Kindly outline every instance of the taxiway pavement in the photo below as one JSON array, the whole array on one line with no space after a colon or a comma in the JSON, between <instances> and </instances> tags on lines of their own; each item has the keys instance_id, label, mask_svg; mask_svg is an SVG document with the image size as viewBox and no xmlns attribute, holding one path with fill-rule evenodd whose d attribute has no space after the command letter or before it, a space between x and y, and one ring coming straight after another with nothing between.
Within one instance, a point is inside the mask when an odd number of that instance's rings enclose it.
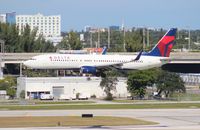
<instances>
[{"instance_id":1,"label":"taxiway pavement","mask_svg":"<svg viewBox=\"0 0 200 130\"><path fill-rule=\"evenodd\" d=\"M150 121L156 122L160 123L158 125L140 126L105 126L77 127L55 127L33 128L0 128L0 130L48 130L46 129L54 130L71 129L75 130L88 129L100 130L101 129L108 130L106 129L113 130L165 130L183 130L200 129L200 109L194 109L196 108L192 109L122 109L114 110L110 109L98 110L27 110L19 111L21 110L15 111L0 111L0 115L1 117L16 116L81 116L81 114L92 114L95 116L113 116L126 117L130 117Z\"/></svg>"}]
</instances>

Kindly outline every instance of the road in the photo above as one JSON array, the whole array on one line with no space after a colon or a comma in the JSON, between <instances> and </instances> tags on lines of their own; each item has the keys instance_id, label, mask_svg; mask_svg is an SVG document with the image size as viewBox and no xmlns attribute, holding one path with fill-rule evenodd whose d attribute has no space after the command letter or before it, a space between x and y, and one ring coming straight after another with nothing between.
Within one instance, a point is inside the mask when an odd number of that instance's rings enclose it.
<instances>
[{"instance_id":1,"label":"road","mask_svg":"<svg viewBox=\"0 0 200 130\"><path fill-rule=\"evenodd\" d=\"M109 109L107 110L38 110L32 111L34 110L20 111L0 111L0 116L53 116L81 116L79 115L89 113L94 114L94 116L112 116L129 117L141 119L145 120L150 121L158 122L159 124L158 125L146 126L127 126L101 127L64 127L44 128L0 128L0 130L45 130L49 129L53 130L72 129L76 130L87 129L92 129L97 130L101 129L108 130L106 129L113 130L137 130L135 129L142 130L183 130L200 129L200 109L135 109L129 110L125 109L119 110L113 110Z\"/></svg>"}]
</instances>

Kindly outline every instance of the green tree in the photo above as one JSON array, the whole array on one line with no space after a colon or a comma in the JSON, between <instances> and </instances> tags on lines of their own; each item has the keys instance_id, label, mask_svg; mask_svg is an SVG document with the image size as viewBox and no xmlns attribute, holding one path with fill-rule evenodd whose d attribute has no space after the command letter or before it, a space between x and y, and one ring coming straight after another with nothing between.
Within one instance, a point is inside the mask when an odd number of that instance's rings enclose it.
<instances>
[{"instance_id":1,"label":"green tree","mask_svg":"<svg viewBox=\"0 0 200 130\"><path fill-rule=\"evenodd\" d=\"M118 81L116 73L113 71L106 71L105 74L104 78L103 76L101 81L100 84L101 88L104 89L105 94L106 92L106 98L104 99L109 100L113 100L113 96L111 92L111 91L115 91L116 90L116 86Z\"/></svg>"},{"instance_id":2,"label":"green tree","mask_svg":"<svg viewBox=\"0 0 200 130\"><path fill-rule=\"evenodd\" d=\"M68 40L68 44L69 44L71 49L74 50L78 50L82 49L82 47L79 36L78 34L72 31L69 32Z\"/></svg>"},{"instance_id":3,"label":"green tree","mask_svg":"<svg viewBox=\"0 0 200 130\"><path fill-rule=\"evenodd\" d=\"M161 93L164 93L167 98L172 94L175 92L185 92L185 88L183 80L182 80L178 74L162 70L160 70L160 71L157 78L156 82L157 92L158 90L158 95L161 95Z\"/></svg>"},{"instance_id":4,"label":"green tree","mask_svg":"<svg viewBox=\"0 0 200 130\"><path fill-rule=\"evenodd\" d=\"M17 29L15 25L9 25L8 28L8 33L7 38L9 39L7 39L5 44L6 46L5 47L5 51L8 52L16 52L18 48L17 44L19 43L19 32L18 27Z\"/></svg>"},{"instance_id":5,"label":"green tree","mask_svg":"<svg viewBox=\"0 0 200 130\"><path fill-rule=\"evenodd\" d=\"M25 90L22 90L20 93L20 98L24 99L25 97Z\"/></svg>"},{"instance_id":6,"label":"green tree","mask_svg":"<svg viewBox=\"0 0 200 130\"><path fill-rule=\"evenodd\" d=\"M53 43L52 43L49 41L45 41L45 40L43 37L41 41L42 43L41 47L40 52L50 52L55 51L55 49Z\"/></svg>"},{"instance_id":7,"label":"green tree","mask_svg":"<svg viewBox=\"0 0 200 130\"><path fill-rule=\"evenodd\" d=\"M65 50L70 50L71 48L70 44L68 44L68 37L66 35L62 40L57 46L58 49Z\"/></svg>"},{"instance_id":8,"label":"green tree","mask_svg":"<svg viewBox=\"0 0 200 130\"><path fill-rule=\"evenodd\" d=\"M141 51L143 46L142 41L142 35L140 31L139 30L137 31L131 32L127 32L126 35L125 40L126 44L126 48L127 52L134 52Z\"/></svg>"},{"instance_id":9,"label":"green tree","mask_svg":"<svg viewBox=\"0 0 200 130\"><path fill-rule=\"evenodd\" d=\"M57 46L58 49L65 49L78 50L82 49L82 45L80 41L79 34L77 32L71 31L68 33L68 36L65 36L63 39Z\"/></svg>"},{"instance_id":10,"label":"green tree","mask_svg":"<svg viewBox=\"0 0 200 130\"><path fill-rule=\"evenodd\" d=\"M110 33L110 51L113 52L111 51L116 52L122 52L123 50L123 32L114 30L111 30Z\"/></svg>"},{"instance_id":11,"label":"green tree","mask_svg":"<svg viewBox=\"0 0 200 130\"><path fill-rule=\"evenodd\" d=\"M43 43L42 44L43 40L41 39L43 39L42 35L39 35L37 39L35 41L34 48L34 52L41 52L42 51L41 47Z\"/></svg>"},{"instance_id":12,"label":"green tree","mask_svg":"<svg viewBox=\"0 0 200 130\"><path fill-rule=\"evenodd\" d=\"M14 98L14 97L16 94L16 89L15 91L16 83L16 79L13 78L9 76L5 77L5 78L0 80L0 90L6 90L7 94L8 95L12 98Z\"/></svg>"},{"instance_id":13,"label":"green tree","mask_svg":"<svg viewBox=\"0 0 200 130\"><path fill-rule=\"evenodd\" d=\"M154 69L150 69L152 70L143 70L129 73L127 83L128 87L127 85L127 90L133 95L131 96L136 96L140 98L143 98L146 92L146 87L148 86L152 86L155 82L156 77L156 73L155 73Z\"/></svg>"},{"instance_id":14,"label":"green tree","mask_svg":"<svg viewBox=\"0 0 200 130\"><path fill-rule=\"evenodd\" d=\"M20 48L25 52L31 52L32 44L31 38L32 39L30 35L31 31L30 26L26 25L24 28L24 31L23 29L21 36L20 37L20 41L21 45L20 43Z\"/></svg>"},{"instance_id":15,"label":"green tree","mask_svg":"<svg viewBox=\"0 0 200 130\"><path fill-rule=\"evenodd\" d=\"M36 36L37 32L37 29L31 30L29 25L26 25L19 35L19 29L14 24L10 24L0 23L0 39L4 40L5 42L5 52L50 52L55 51L55 48L51 42L45 40L43 36L42 35L38 36Z\"/></svg>"}]
</instances>

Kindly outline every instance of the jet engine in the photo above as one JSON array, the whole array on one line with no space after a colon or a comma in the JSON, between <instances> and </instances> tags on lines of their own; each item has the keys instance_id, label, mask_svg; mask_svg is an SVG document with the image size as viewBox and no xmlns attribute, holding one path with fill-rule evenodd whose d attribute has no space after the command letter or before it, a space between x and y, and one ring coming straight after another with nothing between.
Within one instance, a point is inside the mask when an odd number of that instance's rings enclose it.
<instances>
[{"instance_id":1,"label":"jet engine","mask_svg":"<svg viewBox=\"0 0 200 130\"><path fill-rule=\"evenodd\" d=\"M94 75L98 72L97 71L96 67L88 66L82 66L80 72L81 73L95 74Z\"/></svg>"}]
</instances>

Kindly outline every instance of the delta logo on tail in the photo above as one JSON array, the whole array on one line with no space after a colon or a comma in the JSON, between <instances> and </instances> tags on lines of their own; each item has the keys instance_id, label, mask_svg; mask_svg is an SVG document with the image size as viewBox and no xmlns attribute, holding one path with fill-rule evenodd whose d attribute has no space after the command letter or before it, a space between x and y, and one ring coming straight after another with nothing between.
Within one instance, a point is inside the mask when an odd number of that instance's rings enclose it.
<instances>
[{"instance_id":1,"label":"delta logo on tail","mask_svg":"<svg viewBox=\"0 0 200 130\"><path fill-rule=\"evenodd\" d=\"M153 49L148 53L144 53L143 55L154 56L165 57L169 57L171 50L175 43L175 37L177 29L175 28L171 28L161 39Z\"/></svg>"}]
</instances>

